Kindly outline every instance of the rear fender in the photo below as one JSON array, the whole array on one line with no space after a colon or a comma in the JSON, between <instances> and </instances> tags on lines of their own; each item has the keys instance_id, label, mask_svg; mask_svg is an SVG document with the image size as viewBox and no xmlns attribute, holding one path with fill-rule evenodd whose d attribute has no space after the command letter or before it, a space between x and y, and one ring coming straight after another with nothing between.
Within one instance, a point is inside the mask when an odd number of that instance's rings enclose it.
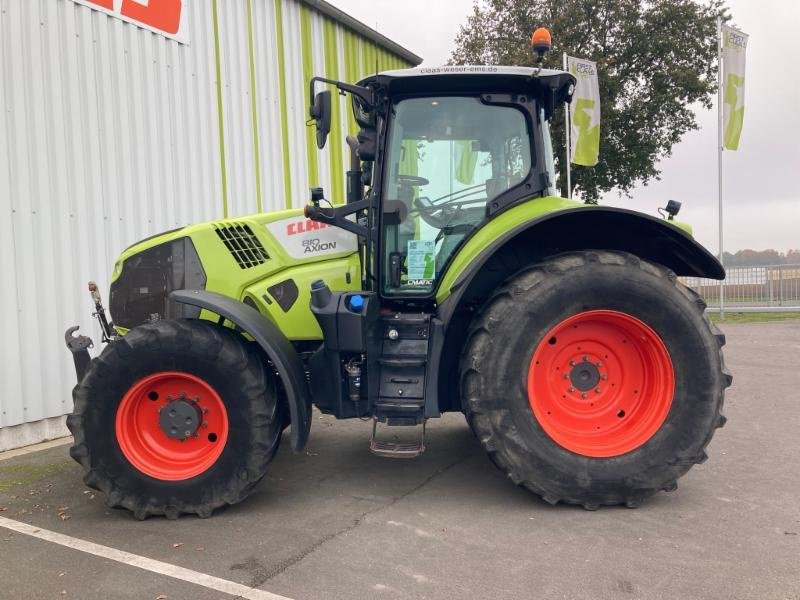
<instances>
[{"instance_id":1,"label":"rear fender","mask_svg":"<svg viewBox=\"0 0 800 600\"><path fill-rule=\"evenodd\" d=\"M515 225L492 241L455 275L447 272L444 282L451 281L448 289L440 289L437 294L439 305L453 308L463 299L473 295L482 280L492 280L498 271L508 270L506 277L522 267L564 252L592 249L615 250L629 252L643 259L668 267L678 275L724 279L725 273L720 262L690 235L670 222L637 212L618 208L595 206L581 206L574 208L550 212ZM471 250L465 246L462 252Z\"/></svg>"},{"instance_id":2,"label":"rear fender","mask_svg":"<svg viewBox=\"0 0 800 600\"><path fill-rule=\"evenodd\" d=\"M464 345L470 319L486 300L507 278L527 266L565 252L595 249L624 251L669 268L678 275L724 279L724 269L717 259L678 226L658 218L628 210L607 207L578 205L572 208L551 211L514 224L481 248L471 247L469 239L459 253L472 258L458 262L459 255L451 264L457 265L458 272L447 272L437 293L438 311L446 331L439 381L440 410L457 410L461 407L458 392L457 362L452 356L458 356Z\"/></svg>"},{"instance_id":3,"label":"rear fender","mask_svg":"<svg viewBox=\"0 0 800 600\"><path fill-rule=\"evenodd\" d=\"M293 346L276 325L263 316L254 308L227 296L213 292L196 290L178 290L172 292L171 297L176 302L202 308L221 316L233 323L243 331L249 334L263 350L279 374L286 392L291 422L291 444L294 451L298 452L303 449L309 436L311 421L311 396L302 362Z\"/></svg>"}]
</instances>

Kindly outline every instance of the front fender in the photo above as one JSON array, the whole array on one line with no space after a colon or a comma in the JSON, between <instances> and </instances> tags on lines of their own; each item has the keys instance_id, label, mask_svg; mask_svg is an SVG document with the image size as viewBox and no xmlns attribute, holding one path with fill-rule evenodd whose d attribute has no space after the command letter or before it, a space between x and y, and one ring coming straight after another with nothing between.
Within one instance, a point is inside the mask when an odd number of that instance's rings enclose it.
<instances>
[{"instance_id":1,"label":"front fender","mask_svg":"<svg viewBox=\"0 0 800 600\"><path fill-rule=\"evenodd\" d=\"M215 292L196 290L176 290L171 293L171 298L177 302L202 308L221 316L230 321L252 337L264 351L278 372L286 391L291 421L291 444L294 451L300 452L306 444L309 435L311 422L311 396L302 362L291 343L275 325L255 309L239 301Z\"/></svg>"}]
</instances>

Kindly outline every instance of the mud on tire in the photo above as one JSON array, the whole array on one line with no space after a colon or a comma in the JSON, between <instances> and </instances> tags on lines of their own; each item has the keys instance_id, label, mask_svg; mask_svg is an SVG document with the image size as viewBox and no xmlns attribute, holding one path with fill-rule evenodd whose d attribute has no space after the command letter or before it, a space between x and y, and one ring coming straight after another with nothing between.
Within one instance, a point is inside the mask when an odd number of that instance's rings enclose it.
<instances>
[{"instance_id":1,"label":"mud on tire","mask_svg":"<svg viewBox=\"0 0 800 600\"><path fill-rule=\"evenodd\" d=\"M262 478L278 447L283 423L276 385L276 376L267 370L263 357L237 333L208 322L196 320L165 320L135 328L118 341L110 343L91 364L84 378L73 390L74 411L66 420L74 439L70 455L83 466L85 484L106 494L107 506L128 508L139 520L155 514L175 518L186 512L208 518L216 508L242 501ZM140 380L159 372L182 372L201 379L217 393L227 412L228 434L224 448L218 458L199 475L176 481L151 477L133 466L121 449L115 426L117 409L126 393Z\"/></svg>"},{"instance_id":2,"label":"mud on tire","mask_svg":"<svg viewBox=\"0 0 800 600\"><path fill-rule=\"evenodd\" d=\"M674 491L677 480L695 464L707 459L705 450L715 430L726 422L722 412L724 390L731 382L721 352L725 336L708 320L702 298L679 282L670 270L622 252L588 251L559 255L512 276L485 304L480 314L473 320L460 364L462 404L467 420L493 462L517 484L525 487L554 505L558 501L594 509L602 505L624 504L633 507L660 490ZM587 311L612 311L633 317L658 334L670 357L674 375L674 390L668 410L659 428L641 445L618 455L597 457L568 450L547 433L534 414L529 395L529 370L534 354L552 329L569 318Z\"/></svg>"}]
</instances>

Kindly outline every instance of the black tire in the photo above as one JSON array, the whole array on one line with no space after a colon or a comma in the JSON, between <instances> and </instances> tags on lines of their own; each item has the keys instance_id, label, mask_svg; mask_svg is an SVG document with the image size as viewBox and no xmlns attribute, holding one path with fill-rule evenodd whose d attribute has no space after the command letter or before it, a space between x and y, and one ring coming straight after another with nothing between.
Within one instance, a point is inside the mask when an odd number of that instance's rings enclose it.
<instances>
[{"instance_id":1,"label":"black tire","mask_svg":"<svg viewBox=\"0 0 800 600\"><path fill-rule=\"evenodd\" d=\"M73 390L74 411L67 419L67 424L75 439L69 454L84 467L84 483L104 493L108 507L122 507L130 510L138 520L155 514L177 519L182 513L209 517L215 509L242 501L264 475L268 464L277 451L282 429L282 419L276 386L276 376L267 370L263 357L239 334L211 323L197 320L165 320L134 328L119 340L109 344L91 364L84 378ZM189 479L170 481L150 477L139 470L127 460L120 447L115 429L116 411L123 397L136 382L147 376L164 371L181 371L201 378L214 389L224 403L229 425L229 433L223 452L207 470Z\"/></svg>"},{"instance_id":2,"label":"black tire","mask_svg":"<svg viewBox=\"0 0 800 600\"><path fill-rule=\"evenodd\" d=\"M610 251L587 251L559 255L512 276L488 301L472 323L460 366L463 410L472 429L494 463L518 485L524 486L552 504L562 502L595 509L601 505L639 506L643 499L661 490L671 491L677 488L677 480L694 465L707 459L705 450L715 430L726 422L722 412L724 390L731 382L721 351L725 336L706 318L704 302L697 294L680 283L669 269L642 260L630 254ZM637 318L656 332L665 345L674 368L674 394L665 421L648 441L627 453L607 458L596 458L572 452L557 444L538 423L528 398L527 383L528 369L535 350L550 330L568 317L587 310L615 310Z\"/></svg>"}]
</instances>

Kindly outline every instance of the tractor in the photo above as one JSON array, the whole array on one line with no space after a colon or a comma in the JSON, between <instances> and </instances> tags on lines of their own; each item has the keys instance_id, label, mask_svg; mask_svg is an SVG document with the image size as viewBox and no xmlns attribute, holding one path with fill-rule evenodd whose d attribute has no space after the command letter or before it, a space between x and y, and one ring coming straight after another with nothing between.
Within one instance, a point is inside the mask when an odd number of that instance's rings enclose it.
<instances>
[{"instance_id":1,"label":"tractor","mask_svg":"<svg viewBox=\"0 0 800 600\"><path fill-rule=\"evenodd\" d=\"M106 345L97 358L89 358L90 339L70 327L65 336L79 376L67 425L75 438L69 454L83 466L85 484L104 493L108 506L128 509L138 520L153 515L210 517L215 509L242 501L263 477L285 433L294 452L302 451L309 437L313 408L337 418L371 421L370 451L383 457L412 458L425 451L425 422L446 412L461 412L493 463L513 481L553 504L561 502L592 510L604 505L636 506L656 492L674 490L680 477L707 458L705 448L723 423L723 395L731 380L721 352L725 336L708 320L702 298L678 280L678 275L724 279L723 266L691 236L691 227L675 220L675 202L665 218L558 196L549 126L555 111L572 98L576 78L566 72L542 68L540 46L534 67L452 66L379 72L353 84L315 76L309 83L309 109L318 147L324 148L331 126L331 87L350 98L359 134L347 137L350 159L345 198L327 199L323 188L313 188L307 207L191 225L146 239L123 251L113 268L108 319L96 286L91 289Z\"/></svg>"}]
</instances>

